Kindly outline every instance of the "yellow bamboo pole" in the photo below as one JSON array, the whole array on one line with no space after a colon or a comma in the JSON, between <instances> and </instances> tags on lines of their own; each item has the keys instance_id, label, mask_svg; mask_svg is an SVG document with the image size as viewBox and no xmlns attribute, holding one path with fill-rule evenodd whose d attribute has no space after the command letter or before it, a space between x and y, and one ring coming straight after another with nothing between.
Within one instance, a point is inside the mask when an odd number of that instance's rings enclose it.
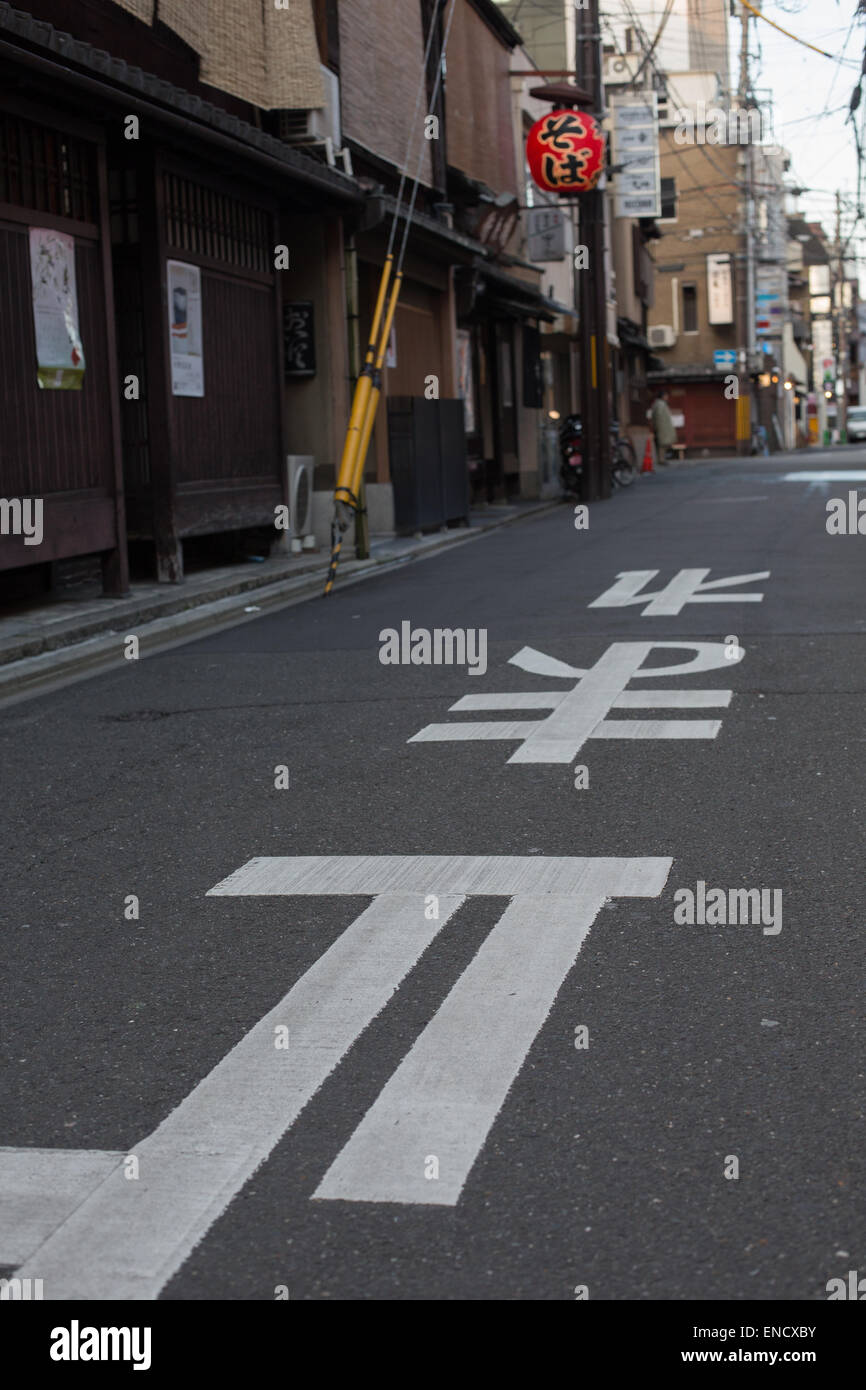
<instances>
[{"instance_id":1,"label":"yellow bamboo pole","mask_svg":"<svg viewBox=\"0 0 866 1390\"><path fill-rule=\"evenodd\" d=\"M365 421L372 384L379 333L394 261L393 252L386 257L380 281L372 326L363 369L356 384L351 414L343 449L335 490L335 503L342 501L354 509L357 504L357 491L353 483L357 475L356 460Z\"/></svg>"},{"instance_id":2,"label":"yellow bamboo pole","mask_svg":"<svg viewBox=\"0 0 866 1390\"><path fill-rule=\"evenodd\" d=\"M351 414L343 449L334 496L334 515L331 528L331 554L324 592L325 597L329 596L334 586L342 545L345 523L341 521L338 511L339 502L357 511L359 503L356 478L362 477L363 462L359 471L355 466L362 438L373 381L380 328L394 262L393 252L388 252L382 271L364 365L355 387Z\"/></svg>"},{"instance_id":3,"label":"yellow bamboo pole","mask_svg":"<svg viewBox=\"0 0 866 1390\"><path fill-rule=\"evenodd\" d=\"M402 271L398 271L394 279L380 339L379 346L366 407L366 411L355 461L355 472L352 478L353 491L357 497L360 486L381 393L381 375L389 340L403 276Z\"/></svg>"}]
</instances>

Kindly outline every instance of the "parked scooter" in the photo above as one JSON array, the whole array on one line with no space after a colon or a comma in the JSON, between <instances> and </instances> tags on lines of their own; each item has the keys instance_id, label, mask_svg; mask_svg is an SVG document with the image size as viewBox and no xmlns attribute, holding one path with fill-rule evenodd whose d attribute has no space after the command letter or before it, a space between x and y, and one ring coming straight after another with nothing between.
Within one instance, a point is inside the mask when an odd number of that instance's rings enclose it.
<instances>
[{"instance_id":1,"label":"parked scooter","mask_svg":"<svg viewBox=\"0 0 866 1390\"><path fill-rule=\"evenodd\" d=\"M579 415L573 414L567 416L559 432L560 456L561 460L560 473L560 480L566 493L580 497L583 464L582 443L582 423Z\"/></svg>"},{"instance_id":2,"label":"parked scooter","mask_svg":"<svg viewBox=\"0 0 866 1390\"><path fill-rule=\"evenodd\" d=\"M583 456L582 423L579 415L573 414L566 417L559 436L561 461L560 480L567 495L580 497L582 488ZM611 421L610 477L613 484L619 487L629 486L634 481L638 473L636 458L632 444L628 439L621 436L618 423Z\"/></svg>"}]
</instances>

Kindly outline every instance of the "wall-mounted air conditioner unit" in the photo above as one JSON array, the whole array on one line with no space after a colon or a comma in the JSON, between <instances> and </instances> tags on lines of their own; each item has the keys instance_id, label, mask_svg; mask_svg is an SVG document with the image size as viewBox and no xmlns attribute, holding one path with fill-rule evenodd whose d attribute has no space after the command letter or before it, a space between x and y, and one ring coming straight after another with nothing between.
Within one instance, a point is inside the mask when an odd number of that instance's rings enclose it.
<instances>
[{"instance_id":1,"label":"wall-mounted air conditioner unit","mask_svg":"<svg viewBox=\"0 0 866 1390\"><path fill-rule=\"evenodd\" d=\"M634 79L641 60L640 54L605 54L603 60L603 85L612 87L630 85Z\"/></svg>"},{"instance_id":2,"label":"wall-mounted air conditioner unit","mask_svg":"<svg viewBox=\"0 0 866 1390\"><path fill-rule=\"evenodd\" d=\"M670 348L675 345L677 336L672 326L668 325L658 325L649 327L647 337L651 348Z\"/></svg>"},{"instance_id":3,"label":"wall-mounted air conditioner unit","mask_svg":"<svg viewBox=\"0 0 866 1390\"><path fill-rule=\"evenodd\" d=\"M339 158L346 173L351 175L353 171L350 150L341 147L340 87L337 75L328 68L320 65L325 98L323 107L306 110L283 110L278 113L278 127L280 140L293 145L323 147L328 165L335 166Z\"/></svg>"},{"instance_id":4,"label":"wall-mounted air conditioner unit","mask_svg":"<svg viewBox=\"0 0 866 1390\"><path fill-rule=\"evenodd\" d=\"M296 553L302 550L315 549L315 538L313 532L313 480L315 461L314 456L306 455L287 455L289 501L289 516L291 531L291 550Z\"/></svg>"}]
</instances>

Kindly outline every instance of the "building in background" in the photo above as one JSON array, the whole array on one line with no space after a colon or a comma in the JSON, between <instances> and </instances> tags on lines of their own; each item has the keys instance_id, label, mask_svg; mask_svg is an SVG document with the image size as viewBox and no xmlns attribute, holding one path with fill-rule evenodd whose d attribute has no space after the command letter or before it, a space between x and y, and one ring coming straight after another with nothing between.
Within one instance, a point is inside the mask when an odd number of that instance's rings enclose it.
<instances>
[{"instance_id":1,"label":"building in background","mask_svg":"<svg viewBox=\"0 0 866 1390\"><path fill-rule=\"evenodd\" d=\"M447 63L427 140L424 119L440 67L442 15L425 72L424 55L435 6L429 0L298 0L282 8L253 0L80 0L30 0L27 12L0 6L0 195L8 305L0 331L4 352L5 491L45 499L45 538L37 562L20 537L0 537L0 564L16 593L84 592L96 579L111 593L125 590L130 557L138 573L177 583L191 564L269 547L276 507L289 502L297 539L326 541L336 471L406 157L421 148L420 185L367 475L369 515L375 530L394 530L395 448L400 470L447 466L448 517L465 517L470 486L481 500L539 495L539 420L542 399L539 325L560 312L546 297L539 268L526 259L521 145L515 140L510 64L520 38L493 0L457 0ZM37 263L45 297L65 278L70 328L62 356L64 312L32 308ZM437 524L437 504L401 515L403 528Z\"/></svg>"},{"instance_id":2,"label":"building in background","mask_svg":"<svg viewBox=\"0 0 866 1390\"><path fill-rule=\"evenodd\" d=\"M275 508L290 499L287 455L335 447L334 408L342 415L346 403L345 329L339 268L342 219L359 218L365 193L326 144L300 150L287 141L286 111L326 111L330 93L318 52L324 7L299 0L287 12L249 0L132 0L83 0L74 9L59 0L29 0L28 12L1 7L0 192L7 307L0 330L3 346L4 489L44 498L45 536L38 562L11 537L0 538L7 592L85 591L96 574L111 593L126 589L128 556L164 581L179 581L207 536L261 532L273 538ZM72 390L51 364L62 358L64 331L76 374ZM298 299L303 305L306 341L298 339ZM322 248L316 264L303 265L308 246ZM33 287L46 301L34 318ZM311 411L310 378L320 394Z\"/></svg>"},{"instance_id":3,"label":"building in background","mask_svg":"<svg viewBox=\"0 0 866 1390\"><path fill-rule=\"evenodd\" d=\"M652 230L640 223L643 247L635 239L634 264L651 263L655 283L649 297L639 296L646 347L642 360L648 386L666 388L681 443L691 452L735 453L744 424L736 400L724 390L726 375L742 373L746 288L738 258L742 250L740 192L742 153L740 147L707 145L707 129L715 111L730 108L727 0L676 0L662 5L649 0L611 0L604 8L605 79L610 96L620 102L639 92L655 102L658 111L661 212ZM641 413L648 394L632 388L632 419ZM634 278L640 288L646 283L649 271Z\"/></svg>"},{"instance_id":4,"label":"building in background","mask_svg":"<svg viewBox=\"0 0 866 1390\"><path fill-rule=\"evenodd\" d=\"M540 193L526 176L526 191L528 245L537 242L543 252L546 238L556 257L541 261L550 296L565 307L555 321L542 327L546 420L581 411L579 357L579 297L577 276L587 273L604 277L612 418L640 452L647 434L648 371L662 364L653 356L647 337L648 313L654 294L654 269L649 245L658 234L653 217L627 216L617 202L615 182L607 178L605 194L605 245L603 266L584 268L575 265L574 250L581 245L581 198L561 199ZM577 64L577 29L574 0L506 0L500 7L520 28L526 50L539 74L534 78L523 76L520 95L525 135L529 125L550 107L528 96L529 89L547 82L573 82ZM602 46L603 75L606 107L623 89L620 74L612 69L608 60L617 50L605 23ZM614 132L610 112L604 122L609 136ZM548 429L547 438L555 449L555 430Z\"/></svg>"}]
</instances>

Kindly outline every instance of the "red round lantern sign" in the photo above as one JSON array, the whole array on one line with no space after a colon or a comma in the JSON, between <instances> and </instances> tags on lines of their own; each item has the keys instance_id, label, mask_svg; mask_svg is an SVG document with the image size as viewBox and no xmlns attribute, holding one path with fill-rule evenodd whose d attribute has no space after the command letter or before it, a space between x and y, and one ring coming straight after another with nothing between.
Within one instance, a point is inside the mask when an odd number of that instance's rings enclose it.
<instances>
[{"instance_id":1,"label":"red round lantern sign","mask_svg":"<svg viewBox=\"0 0 866 1390\"><path fill-rule=\"evenodd\" d=\"M564 109L553 111L536 122L527 135L527 159L533 180L542 190L561 193L579 193L591 191L596 185L603 170L605 145L604 136L596 120L586 112Z\"/></svg>"}]
</instances>

